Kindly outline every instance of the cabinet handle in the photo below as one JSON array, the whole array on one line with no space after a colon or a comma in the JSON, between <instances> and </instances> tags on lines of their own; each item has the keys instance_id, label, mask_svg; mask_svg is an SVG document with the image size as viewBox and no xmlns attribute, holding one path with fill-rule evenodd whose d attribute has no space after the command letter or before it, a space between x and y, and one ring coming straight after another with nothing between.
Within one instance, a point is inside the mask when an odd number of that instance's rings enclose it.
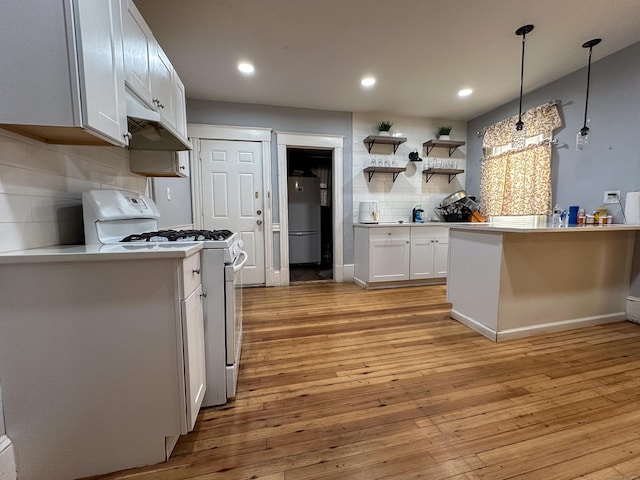
<instances>
[{"instance_id":1,"label":"cabinet handle","mask_svg":"<svg viewBox=\"0 0 640 480\"><path fill-rule=\"evenodd\" d=\"M198 274L200 274L200 269L195 269L194 268L193 273Z\"/></svg>"},{"instance_id":2,"label":"cabinet handle","mask_svg":"<svg viewBox=\"0 0 640 480\"><path fill-rule=\"evenodd\" d=\"M154 100L153 98L153 103L155 103L156 104L158 108L160 108L164 109L165 107L165 105L161 102L160 98L155 98Z\"/></svg>"},{"instance_id":3,"label":"cabinet handle","mask_svg":"<svg viewBox=\"0 0 640 480\"><path fill-rule=\"evenodd\" d=\"M181 170L185 170L187 168L183 165L182 165L179 167Z\"/></svg>"},{"instance_id":4,"label":"cabinet handle","mask_svg":"<svg viewBox=\"0 0 640 480\"><path fill-rule=\"evenodd\" d=\"M200 297L204 297L203 298L207 297L207 293L206 292L202 292L204 293L200 294Z\"/></svg>"},{"instance_id":5,"label":"cabinet handle","mask_svg":"<svg viewBox=\"0 0 640 480\"><path fill-rule=\"evenodd\" d=\"M123 134L123 138L124 137L129 140L133 139L132 138L132 134L129 132L127 132Z\"/></svg>"},{"instance_id":6,"label":"cabinet handle","mask_svg":"<svg viewBox=\"0 0 640 480\"><path fill-rule=\"evenodd\" d=\"M439 243L439 241L437 240L435 240L435 243Z\"/></svg>"}]
</instances>

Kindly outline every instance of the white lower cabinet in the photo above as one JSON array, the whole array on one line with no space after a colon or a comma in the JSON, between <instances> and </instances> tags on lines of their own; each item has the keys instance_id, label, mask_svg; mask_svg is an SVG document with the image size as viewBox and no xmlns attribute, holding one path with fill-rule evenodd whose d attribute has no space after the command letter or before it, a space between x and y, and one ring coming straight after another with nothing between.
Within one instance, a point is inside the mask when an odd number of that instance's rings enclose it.
<instances>
[{"instance_id":1,"label":"white lower cabinet","mask_svg":"<svg viewBox=\"0 0 640 480\"><path fill-rule=\"evenodd\" d=\"M84 260L2 264L0 270L0 370L6 433L15 448L19 478L58 480L96 475L166 461L179 435L192 429L205 392L205 356L200 251L186 257L155 258L153 253L142 252L134 258L91 260L91 254Z\"/></svg>"},{"instance_id":2,"label":"white lower cabinet","mask_svg":"<svg viewBox=\"0 0 640 480\"><path fill-rule=\"evenodd\" d=\"M447 276L448 249L448 228L438 227L429 228L425 227L413 227L411 230L411 248L410 279L427 279L438 278Z\"/></svg>"},{"instance_id":3,"label":"white lower cabinet","mask_svg":"<svg viewBox=\"0 0 640 480\"><path fill-rule=\"evenodd\" d=\"M369 281L388 281L409 280L410 252L410 243L409 238L401 234L395 235L385 231L385 234L392 235L387 238L372 238L369 242L369 260L370 266Z\"/></svg>"},{"instance_id":4,"label":"white lower cabinet","mask_svg":"<svg viewBox=\"0 0 640 480\"><path fill-rule=\"evenodd\" d=\"M355 262L354 275L355 282L364 287L374 284L380 285L384 282L431 283L442 283L447 275L448 251L448 231L447 227L376 226L355 225L354 230Z\"/></svg>"}]
</instances>

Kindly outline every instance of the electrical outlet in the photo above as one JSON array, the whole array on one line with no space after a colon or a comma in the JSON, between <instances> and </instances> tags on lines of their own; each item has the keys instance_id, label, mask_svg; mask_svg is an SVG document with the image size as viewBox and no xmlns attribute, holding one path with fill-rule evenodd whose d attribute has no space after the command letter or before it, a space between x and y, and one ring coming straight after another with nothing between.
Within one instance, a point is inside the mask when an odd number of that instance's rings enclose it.
<instances>
[{"instance_id":1,"label":"electrical outlet","mask_svg":"<svg viewBox=\"0 0 640 480\"><path fill-rule=\"evenodd\" d=\"M619 190L605 190L604 193L603 203L606 204L618 204L620 200L621 191Z\"/></svg>"}]
</instances>

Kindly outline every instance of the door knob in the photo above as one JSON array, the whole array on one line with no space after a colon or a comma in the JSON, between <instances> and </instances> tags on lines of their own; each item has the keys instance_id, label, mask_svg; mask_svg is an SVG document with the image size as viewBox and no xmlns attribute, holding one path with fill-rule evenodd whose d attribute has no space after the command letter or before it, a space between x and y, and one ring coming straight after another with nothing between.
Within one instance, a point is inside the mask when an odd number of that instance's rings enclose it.
<instances>
[{"instance_id":1,"label":"door knob","mask_svg":"<svg viewBox=\"0 0 640 480\"><path fill-rule=\"evenodd\" d=\"M257 215L261 215L262 213L262 211L261 210L257 210Z\"/></svg>"},{"instance_id":2,"label":"door knob","mask_svg":"<svg viewBox=\"0 0 640 480\"><path fill-rule=\"evenodd\" d=\"M257 220L257 225L261 225L262 224L262 220Z\"/></svg>"}]
</instances>

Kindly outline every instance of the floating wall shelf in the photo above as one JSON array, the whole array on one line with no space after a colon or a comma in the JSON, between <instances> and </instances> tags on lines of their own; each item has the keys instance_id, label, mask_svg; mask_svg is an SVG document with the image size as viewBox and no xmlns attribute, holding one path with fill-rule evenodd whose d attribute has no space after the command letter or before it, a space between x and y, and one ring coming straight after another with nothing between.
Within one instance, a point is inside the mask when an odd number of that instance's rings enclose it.
<instances>
[{"instance_id":1,"label":"floating wall shelf","mask_svg":"<svg viewBox=\"0 0 640 480\"><path fill-rule=\"evenodd\" d=\"M427 157L431 151L434 147L438 147L447 148L449 153L449 157L451 157L454 151L460 146L466 145L464 141L458 141L436 140L431 140L422 144L426 149Z\"/></svg>"},{"instance_id":2,"label":"floating wall shelf","mask_svg":"<svg viewBox=\"0 0 640 480\"><path fill-rule=\"evenodd\" d=\"M371 150L374 144L386 144L393 145L393 150L395 154L399 145L406 142L407 138L403 137L383 136L371 135L364 138L364 143L367 144L368 152L371 153Z\"/></svg>"},{"instance_id":3,"label":"floating wall shelf","mask_svg":"<svg viewBox=\"0 0 640 480\"><path fill-rule=\"evenodd\" d=\"M375 172L389 173L393 173L393 181L394 183L399 173L406 171L406 167L368 167L364 169L364 172L368 174L368 181L370 182L372 177Z\"/></svg>"},{"instance_id":4,"label":"floating wall shelf","mask_svg":"<svg viewBox=\"0 0 640 480\"><path fill-rule=\"evenodd\" d=\"M452 183L451 182L455 176L461 173L464 173L464 170L460 169L447 169L433 168L429 168L429 169L422 171L425 176L425 181L427 182L435 175L448 175L448 183Z\"/></svg>"}]
</instances>

